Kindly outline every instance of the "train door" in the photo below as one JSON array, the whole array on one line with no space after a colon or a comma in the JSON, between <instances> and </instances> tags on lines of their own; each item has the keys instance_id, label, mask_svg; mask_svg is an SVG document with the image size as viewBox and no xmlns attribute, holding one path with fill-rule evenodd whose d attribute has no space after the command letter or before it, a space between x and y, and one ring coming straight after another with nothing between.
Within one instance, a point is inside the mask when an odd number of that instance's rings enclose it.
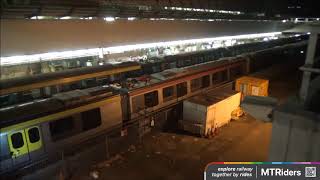
<instances>
[{"instance_id":1,"label":"train door","mask_svg":"<svg viewBox=\"0 0 320 180\"><path fill-rule=\"evenodd\" d=\"M20 164L27 161L33 160L40 154L38 153L43 153L42 141L40 129L38 126L34 126L22 130L18 130L10 133L8 135L8 140L9 148L12 160L13 166Z\"/></svg>"}]
</instances>

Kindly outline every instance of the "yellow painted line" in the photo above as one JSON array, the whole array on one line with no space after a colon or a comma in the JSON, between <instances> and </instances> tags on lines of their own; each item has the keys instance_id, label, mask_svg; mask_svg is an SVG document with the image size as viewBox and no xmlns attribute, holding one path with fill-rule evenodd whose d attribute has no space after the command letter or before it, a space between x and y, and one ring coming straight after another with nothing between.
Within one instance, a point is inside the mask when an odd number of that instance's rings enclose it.
<instances>
[{"instance_id":1,"label":"yellow painted line","mask_svg":"<svg viewBox=\"0 0 320 180\"><path fill-rule=\"evenodd\" d=\"M16 130L23 129L30 126L37 124L51 121L63 118L78 113L82 112L99 107L104 105L108 103L111 103L117 101L117 98L120 102L119 98L121 98L119 96L115 96L102 101L97 102L86 105L72 109L71 109L53 114L48 115L43 117L37 118L32 120L17 124L13 125L0 129L0 132L4 132Z\"/></svg>"},{"instance_id":2,"label":"yellow painted line","mask_svg":"<svg viewBox=\"0 0 320 180\"><path fill-rule=\"evenodd\" d=\"M28 84L28 85L17 86L10 88L4 89L0 89L0 95L3 95L12 93L25 91L39 88L44 87L46 87L61 84L65 84L69 83L86 79L89 79L95 77L100 77L109 75L116 74L129 71L137 70L141 69L140 65L136 65L134 66L118 68L117 69L100 72L90 74L86 74L73 77L56 79L54 80L45 81L37 83Z\"/></svg>"}]
</instances>

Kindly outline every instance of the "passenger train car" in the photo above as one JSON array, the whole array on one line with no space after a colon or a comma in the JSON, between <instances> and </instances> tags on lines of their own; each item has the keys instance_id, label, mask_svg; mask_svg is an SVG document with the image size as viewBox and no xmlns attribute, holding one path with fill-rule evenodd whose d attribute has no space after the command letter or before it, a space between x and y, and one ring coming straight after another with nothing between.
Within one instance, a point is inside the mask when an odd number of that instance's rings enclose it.
<instances>
[{"instance_id":1,"label":"passenger train car","mask_svg":"<svg viewBox=\"0 0 320 180\"><path fill-rule=\"evenodd\" d=\"M46 98L50 97L55 94L72 90L79 89L83 89L101 85L104 84L109 83L116 79L120 79L122 75L126 72L131 71L138 70L142 67L138 63L132 62L126 62L119 64L108 64L100 66L80 68L72 69L50 73L40 74L20 78L0 80L0 107L26 102L37 99Z\"/></svg>"},{"instance_id":2,"label":"passenger train car","mask_svg":"<svg viewBox=\"0 0 320 180\"><path fill-rule=\"evenodd\" d=\"M173 119L179 118L179 108L183 100L189 97L203 92L209 89L222 86L240 76L252 72L251 64L256 63L253 55L221 59L217 61L207 62L187 67L175 68L161 72L128 79L120 84L104 85L85 89L81 89L55 94L48 98L6 107L0 109L0 153L1 168L0 174L5 174L26 168L36 167L39 162L46 162L43 164L52 164L66 157L82 153L83 157L92 157L96 156L98 160L113 152L119 152L120 146L125 144L123 137L137 139L143 134L150 130L150 122L154 122L156 127L162 128ZM293 48L297 52L306 48L305 44L281 47L268 53L282 53ZM279 58L267 59L272 62L280 61L283 56ZM296 57L297 53L292 53L288 58Z\"/></svg>"},{"instance_id":3,"label":"passenger train car","mask_svg":"<svg viewBox=\"0 0 320 180\"><path fill-rule=\"evenodd\" d=\"M92 135L111 127L121 124L122 116L120 95L116 91L109 87L97 87L84 90L78 90L65 93L56 94L54 97L40 101L36 101L18 106L10 109L1 109L1 134L0 138L1 162L1 171L6 171L14 168L18 168L45 158L50 160L60 158L61 152L67 147L85 140Z\"/></svg>"},{"instance_id":4,"label":"passenger train car","mask_svg":"<svg viewBox=\"0 0 320 180\"><path fill-rule=\"evenodd\" d=\"M153 58L149 61L140 63L142 67L140 71L143 71L138 75L146 74L150 74L159 72L163 71L167 69L185 67L190 66L201 63L208 62L222 58L235 56L248 53L253 53L259 51L268 50L269 48L273 48L278 46L282 46L286 44L295 43L300 42L307 39L307 36L303 35L298 37L294 37L271 40L264 42L259 42L243 44L236 45L224 48L220 48L186 53L176 55L172 55L166 56L162 58Z\"/></svg>"}]
</instances>

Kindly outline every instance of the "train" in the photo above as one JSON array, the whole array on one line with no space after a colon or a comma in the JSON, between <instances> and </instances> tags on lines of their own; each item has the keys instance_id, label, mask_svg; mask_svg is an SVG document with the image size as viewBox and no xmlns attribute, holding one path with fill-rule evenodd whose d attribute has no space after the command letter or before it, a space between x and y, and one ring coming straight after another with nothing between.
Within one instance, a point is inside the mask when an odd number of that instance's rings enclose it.
<instances>
[{"instance_id":1,"label":"train","mask_svg":"<svg viewBox=\"0 0 320 180\"><path fill-rule=\"evenodd\" d=\"M259 42L236 45L231 47L222 48L186 53L161 57L152 57L145 60L140 60L137 62L125 62L118 64L107 64L99 66L78 68L61 71L17 78L0 80L0 107L23 103L34 100L44 98L49 98L55 94L77 89L84 89L108 83L116 82L120 82L127 78L141 76L145 74L151 74L161 72L168 69L175 68L180 68L190 66L201 63L215 61L221 58L230 57L247 53L264 50L287 44L300 42L307 39L307 36L303 35L297 37L290 37L266 41L267 42ZM76 63L76 60L70 60L70 62Z\"/></svg>"},{"instance_id":2,"label":"train","mask_svg":"<svg viewBox=\"0 0 320 180\"><path fill-rule=\"evenodd\" d=\"M225 58L213 61L206 61L188 66L175 67L154 73L146 73L139 76L131 76L120 83L118 82L82 89L78 89L57 93L47 98L39 99L16 105L0 108L0 160L1 166L0 175L21 172L26 169L35 168L40 164L54 164L68 157L82 158L81 157L101 159L120 151L123 145L142 136L151 131L151 126L161 130L181 117L181 102L190 97L214 88L230 85L232 81L239 77L253 72L266 65L263 56L267 57L268 64L280 62L301 56L300 51L306 50L306 43L299 43L280 47L264 52ZM270 59L269 54L275 56Z\"/></svg>"}]
</instances>

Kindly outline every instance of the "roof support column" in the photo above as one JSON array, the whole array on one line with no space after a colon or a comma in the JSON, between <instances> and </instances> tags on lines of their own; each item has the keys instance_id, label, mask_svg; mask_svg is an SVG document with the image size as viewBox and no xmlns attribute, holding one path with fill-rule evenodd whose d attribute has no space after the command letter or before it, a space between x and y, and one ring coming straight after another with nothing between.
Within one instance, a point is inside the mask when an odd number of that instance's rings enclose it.
<instances>
[{"instance_id":1,"label":"roof support column","mask_svg":"<svg viewBox=\"0 0 320 180\"><path fill-rule=\"evenodd\" d=\"M312 68L314 63L315 56L316 50L317 41L318 37L318 33L314 32L313 31L310 35L309 39L307 52L306 59L304 67L308 68ZM303 77L300 92L300 99L301 99L304 104L306 100L308 95L308 91L311 79L311 73L313 72L308 71L304 71L303 73Z\"/></svg>"}]
</instances>

